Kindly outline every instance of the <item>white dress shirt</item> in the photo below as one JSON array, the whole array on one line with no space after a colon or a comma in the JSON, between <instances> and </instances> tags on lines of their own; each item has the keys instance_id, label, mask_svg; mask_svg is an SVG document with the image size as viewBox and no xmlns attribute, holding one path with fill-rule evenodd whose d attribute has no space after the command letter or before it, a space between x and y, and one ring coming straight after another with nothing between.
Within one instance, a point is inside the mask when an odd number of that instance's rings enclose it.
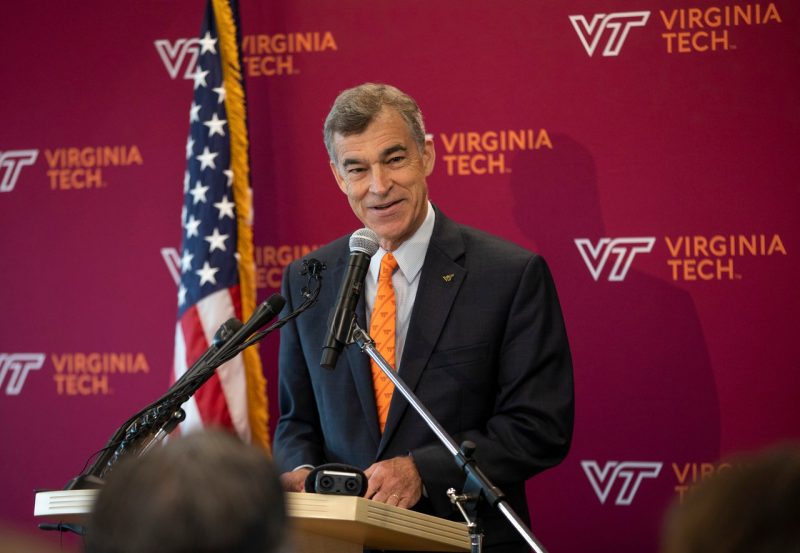
<instances>
[{"instance_id":1,"label":"white dress shirt","mask_svg":"<svg viewBox=\"0 0 800 553\"><path fill-rule=\"evenodd\" d=\"M393 274L392 281L395 293L396 304L396 369L400 366L411 315L418 287L421 270L432 234L435 220L435 215L432 205L428 202L426 216L422 224L413 235L392 252L398 263L398 267ZM375 302L381 261L386 252L382 247L372 256L368 273L365 279L366 320L366 329L370 327L372 310Z\"/></svg>"}]
</instances>

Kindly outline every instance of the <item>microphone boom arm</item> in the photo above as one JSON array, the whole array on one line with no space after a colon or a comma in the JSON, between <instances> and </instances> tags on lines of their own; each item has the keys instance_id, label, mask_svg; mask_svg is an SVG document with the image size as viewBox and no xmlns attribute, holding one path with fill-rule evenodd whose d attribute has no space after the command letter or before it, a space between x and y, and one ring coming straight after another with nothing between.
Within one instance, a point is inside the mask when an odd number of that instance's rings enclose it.
<instances>
[{"instance_id":1,"label":"microphone boom arm","mask_svg":"<svg viewBox=\"0 0 800 553\"><path fill-rule=\"evenodd\" d=\"M65 486L66 490L96 488L102 485L104 478L123 455L129 453L143 455L170 433L185 419L185 413L181 407L215 372L217 368L298 316L316 304L321 289L322 273L326 268L325 264L312 258L303 260L304 269L301 274L308 275L308 284L301 290L304 300L298 308L265 329L250 336L241 336L242 340L239 344L232 343L236 333L220 345L212 344L203 354L168 390L164 395L130 417L117 429L89 468L74 478Z\"/></svg>"},{"instance_id":2,"label":"microphone boom arm","mask_svg":"<svg viewBox=\"0 0 800 553\"><path fill-rule=\"evenodd\" d=\"M548 553L515 512L508 504L502 491L493 484L481 471L472 457L475 445L467 441L459 448L453 439L411 390L375 347L374 342L367 332L360 328L354 315L351 331L354 343L374 361L421 417L454 458L455 462L466 475L465 494L471 505L477 510L477 503L480 498L484 499L493 507L499 509L532 549L537 553Z\"/></svg>"}]
</instances>

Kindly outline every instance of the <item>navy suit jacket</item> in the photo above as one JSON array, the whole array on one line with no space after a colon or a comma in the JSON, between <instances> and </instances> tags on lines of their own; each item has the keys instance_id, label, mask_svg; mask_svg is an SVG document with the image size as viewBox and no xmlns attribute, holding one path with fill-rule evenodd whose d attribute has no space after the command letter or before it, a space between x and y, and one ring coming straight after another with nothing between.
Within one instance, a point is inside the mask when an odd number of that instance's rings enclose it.
<instances>
[{"instance_id":1,"label":"navy suit jacket","mask_svg":"<svg viewBox=\"0 0 800 553\"><path fill-rule=\"evenodd\" d=\"M476 459L483 472L506 494L510 504L525 521L529 517L523 483L533 475L560 462L568 452L573 422L573 390L571 358L560 308L550 273L542 257L506 241L449 220L437 209L434 229L421 274L398 374L459 444L468 439L477 444ZM377 461L411 453L428 495L414 508L456 520L445 491L449 486L460 490L465 479L450 455L399 392L393 397L384 433L379 432L368 357L354 345L346 347L333 371L319 366L330 310L335 301L350 252L346 235L310 255L327 264L318 305L281 329L279 365L279 398L281 414L274 438L274 456L282 470L291 470L303 464L347 463L364 469ZM516 533L500 514L482 509L487 545L517 541ZM300 290L306 282L296 261L286 269L282 290L289 310L300 301ZM364 326L364 297L357 308L359 323Z\"/></svg>"}]
</instances>

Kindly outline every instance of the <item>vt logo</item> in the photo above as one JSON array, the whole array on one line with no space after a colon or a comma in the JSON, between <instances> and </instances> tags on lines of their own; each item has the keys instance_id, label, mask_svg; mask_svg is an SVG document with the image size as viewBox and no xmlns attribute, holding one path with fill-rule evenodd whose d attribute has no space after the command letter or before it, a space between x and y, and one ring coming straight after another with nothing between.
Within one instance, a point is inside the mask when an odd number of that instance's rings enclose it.
<instances>
[{"instance_id":1,"label":"vt logo","mask_svg":"<svg viewBox=\"0 0 800 553\"><path fill-rule=\"evenodd\" d=\"M10 192L14 189L22 169L25 166L33 165L38 157L38 150L32 149L27 150L13 150L0 152L0 171L2 171L0 178L0 192Z\"/></svg>"},{"instance_id":2,"label":"vt logo","mask_svg":"<svg viewBox=\"0 0 800 553\"><path fill-rule=\"evenodd\" d=\"M44 353L0 353L0 388L5 381L6 387L5 391L6 395L19 395L30 370L37 370L42 367L46 357Z\"/></svg>"},{"instance_id":3,"label":"vt logo","mask_svg":"<svg viewBox=\"0 0 800 553\"><path fill-rule=\"evenodd\" d=\"M183 78L190 79L195 71L198 54L199 38L193 38L189 39L181 38L176 40L173 45L169 40L163 39L155 40L154 43L160 57L172 79L176 78L182 66L185 67Z\"/></svg>"},{"instance_id":4,"label":"vt logo","mask_svg":"<svg viewBox=\"0 0 800 553\"><path fill-rule=\"evenodd\" d=\"M606 265L609 258L613 253L615 257L615 262L608 275L608 281L620 281L624 280L637 253L649 253L652 249L655 242L655 237L625 237L623 238L600 238L596 245L592 245L591 240L584 238L579 238L574 240L577 247L586 265L595 281L599 280L600 275Z\"/></svg>"},{"instance_id":5,"label":"vt logo","mask_svg":"<svg viewBox=\"0 0 800 553\"><path fill-rule=\"evenodd\" d=\"M618 56L629 32L632 27L641 27L645 25L650 15L650 11L640 11L638 12L620 12L608 14L595 14L590 22L582 15L573 15L569 16L570 21L589 56L592 56L601 40L605 35L605 45L602 56Z\"/></svg>"},{"instance_id":6,"label":"vt logo","mask_svg":"<svg viewBox=\"0 0 800 553\"><path fill-rule=\"evenodd\" d=\"M605 466L601 469L596 461L592 460L581 461L581 466L600 502L604 504L616 482L620 481L621 485L613 504L623 506L630 506L644 478L656 478L661 471L663 463L659 462L642 462L628 461L624 462L610 461L606 462Z\"/></svg>"}]
</instances>

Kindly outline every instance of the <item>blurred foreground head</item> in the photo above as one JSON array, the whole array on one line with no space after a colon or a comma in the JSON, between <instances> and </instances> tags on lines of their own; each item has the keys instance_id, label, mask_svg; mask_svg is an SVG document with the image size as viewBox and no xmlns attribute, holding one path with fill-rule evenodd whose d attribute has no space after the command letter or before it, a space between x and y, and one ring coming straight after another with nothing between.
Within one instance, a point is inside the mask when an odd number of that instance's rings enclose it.
<instances>
[{"instance_id":1,"label":"blurred foreground head","mask_svg":"<svg viewBox=\"0 0 800 553\"><path fill-rule=\"evenodd\" d=\"M190 434L160 447L139 458L130 458L121 462L110 475L96 502L86 535L86 553L266 553L283 550L285 522L284 500L276 472L264 451L244 444L231 435L217 431Z\"/></svg>"},{"instance_id":2,"label":"blurred foreground head","mask_svg":"<svg viewBox=\"0 0 800 553\"><path fill-rule=\"evenodd\" d=\"M665 526L662 553L800 553L800 445L782 447L756 455L731 460L731 468L723 470L701 483L688 493L683 504L674 506L668 515Z\"/></svg>"}]
</instances>

